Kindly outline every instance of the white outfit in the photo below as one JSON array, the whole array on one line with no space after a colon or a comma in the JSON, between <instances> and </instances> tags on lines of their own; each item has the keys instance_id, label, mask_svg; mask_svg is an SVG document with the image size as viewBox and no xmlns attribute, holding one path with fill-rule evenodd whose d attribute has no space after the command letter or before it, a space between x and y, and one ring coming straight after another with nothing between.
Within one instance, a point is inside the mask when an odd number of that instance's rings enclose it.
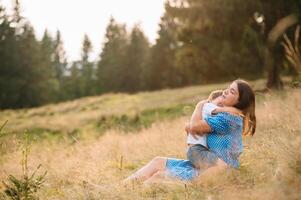
<instances>
[{"instance_id":1,"label":"white outfit","mask_svg":"<svg viewBox=\"0 0 301 200\"><path fill-rule=\"evenodd\" d=\"M190 133L188 133L187 140L187 144L200 144L206 147L207 147L207 134L201 135L203 136L197 135L196 134L194 138ZM205 119L207 116L212 114L212 110L213 112L218 106L212 103L206 103L203 105L202 112L202 119Z\"/></svg>"}]
</instances>

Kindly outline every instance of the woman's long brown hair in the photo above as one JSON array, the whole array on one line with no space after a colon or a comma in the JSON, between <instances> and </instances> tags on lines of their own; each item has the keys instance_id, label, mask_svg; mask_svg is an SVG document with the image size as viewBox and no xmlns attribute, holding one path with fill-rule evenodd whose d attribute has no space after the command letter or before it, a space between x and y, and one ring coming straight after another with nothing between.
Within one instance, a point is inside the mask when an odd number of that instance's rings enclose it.
<instances>
[{"instance_id":1,"label":"woman's long brown hair","mask_svg":"<svg viewBox=\"0 0 301 200\"><path fill-rule=\"evenodd\" d=\"M244 80L240 79L238 79L233 82L236 82L238 87L239 97L238 103L233 106L241 110L245 116L244 121L243 134L246 135L254 135L256 128L256 124L255 105L255 94L252 88L248 82Z\"/></svg>"}]
</instances>

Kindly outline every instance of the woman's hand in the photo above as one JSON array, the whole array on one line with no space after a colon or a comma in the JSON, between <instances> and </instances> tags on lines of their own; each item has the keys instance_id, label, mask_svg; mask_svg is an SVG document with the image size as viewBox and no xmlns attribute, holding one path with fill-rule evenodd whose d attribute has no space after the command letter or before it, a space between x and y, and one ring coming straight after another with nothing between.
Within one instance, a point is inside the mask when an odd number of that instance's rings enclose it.
<instances>
[{"instance_id":1,"label":"woman's hand","mask_svg":"<svg viewBox=\"0 0 301 200\"><path fill-rule=\"evenodd\" d=\"M196 139L197 139L197 132L193 131L192 131L191 127L191 123L189 122L185 124L185 130L187 135L190 134Z\"/></svg>"},{"instance_id":2,"label":"woman's hand","mask_svg":"<svg viewBox=\"0 0 301 200\"><path fill-rule=\"evenodd\" d=\"M206 121L202 120L197 120L199 121L194 121L194 122L190 124L190 131L194 134L200 135L207 134L211 132L211 128Z\"/></svg>"},{"instance_id":3,"label":"woman's hand","mask_svg":"<svg viewBox=\"0 0 301 200\"><path fill-rule=\"evenodd\" d=\"M185 124L185 130L187 134L191 132L190 125L189 121L188 123Z\"/></svg>"},{"instance_id":4,"label":"woman's hand","mask_svg":"<svg viewBox=\"0 0 301 200\"><path fill-rule=\"evenodd\" d=\"M206 130L207 131L209 132L210 131L210 127L207 124L207 123L202 120L201 120L197 123L198 122L194 123L189 122L185 124L185 130L187 134L191 134L192 136L196 138L197 135L201 135L206 134ZM204 130L205 132L203 132ZM200 131L201 130L203 131Z\"/></svg>"},{"instance_id":5,"label":"woman's hand","mask_svg":"<svg viewBox=\"0 0 301 200\"><path fill-rule=\"evenodd\" d=\"M191 118L189 125L187 125L187 130L193 135L197 135L195 134L201 135L207 133L208 133L212 130L211 129L207 123L202 120L202 111L204 103L208 102L205 100L201 100L203 101L198 102L192 115ZM186 126L185 129L186 131Z\"/></svg>"}]
</instances>

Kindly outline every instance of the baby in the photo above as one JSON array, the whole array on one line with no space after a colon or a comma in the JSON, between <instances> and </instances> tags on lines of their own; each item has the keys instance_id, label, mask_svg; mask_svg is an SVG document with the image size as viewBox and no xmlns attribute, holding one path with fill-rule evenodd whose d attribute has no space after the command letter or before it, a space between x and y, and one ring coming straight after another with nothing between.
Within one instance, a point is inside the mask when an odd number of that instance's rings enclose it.
<instances>
[{"instance_id":1,"label":"baby","mask_svg":"<svg viewBox=\"0 0 301 200\"><path fill-rule=\"evenodd\" d=\"M188 145L187 158L193 165L195 167L199 169L204 168L202 169L207 168L211 166L200 166L203 165L214 165L215 160L212 158L207 146L207 134L202 135L198 135L189 133L187 128L186 126L187 136L187 143ZM206 103L203 104L201 115L202 119L204 119L209 115L215 114L219 112L224 112L237 113L237 109L233 107L223 107L222 102L222 95L223 91L221 90L216 90L218 91L213 91L209 96Z\"/></svg>"}]
</instances>

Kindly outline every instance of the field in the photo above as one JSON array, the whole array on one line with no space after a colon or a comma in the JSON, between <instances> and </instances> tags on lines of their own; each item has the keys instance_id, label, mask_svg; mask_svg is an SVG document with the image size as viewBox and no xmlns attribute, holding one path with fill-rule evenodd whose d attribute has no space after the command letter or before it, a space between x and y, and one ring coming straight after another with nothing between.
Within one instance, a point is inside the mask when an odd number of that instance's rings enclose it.
<instances>
[{"instance_id":1,"label":"field","mask_svg":"<svg viewBox=\"0 0 301 200\"><path fill-rule=\"evenodd\" d=\"M217 177L212 177L205 181L197 183L185 184L180 182L155 184L150 186L132 185L129 189L122 186L121 181L133 172L156 156L184 158L186 146L185 141L184 123L188 120L193 110L193 105L199 100L205 98L211 90L224 88L228 83L204 86L196 86L179 89L140 93L132 95L122 94L109 94L101 96L84 98L75 101L43 106L39 108L15 110L7 110L0 112L0 125L8 120L0 138L0 192L4 190L3 180L6 184L9 175L22 177L22 133L27 129L31 143L28 158L29 172L34 171L38 165L43 164L38 173L47 172L45 182L42 188L38 190L37 195L40 199L206 199L210 200L219 199L301 199L301 116L301 89L287 88L284 92L257 93L256 111L258 128L254 137L244 136L244 152L241 157L241 165L239 169L225 172ZM257 81L252 83L256 89L261 88L263 81ZM2 192L0 198L6 198Z\"/></svg>"}]
</instances>

